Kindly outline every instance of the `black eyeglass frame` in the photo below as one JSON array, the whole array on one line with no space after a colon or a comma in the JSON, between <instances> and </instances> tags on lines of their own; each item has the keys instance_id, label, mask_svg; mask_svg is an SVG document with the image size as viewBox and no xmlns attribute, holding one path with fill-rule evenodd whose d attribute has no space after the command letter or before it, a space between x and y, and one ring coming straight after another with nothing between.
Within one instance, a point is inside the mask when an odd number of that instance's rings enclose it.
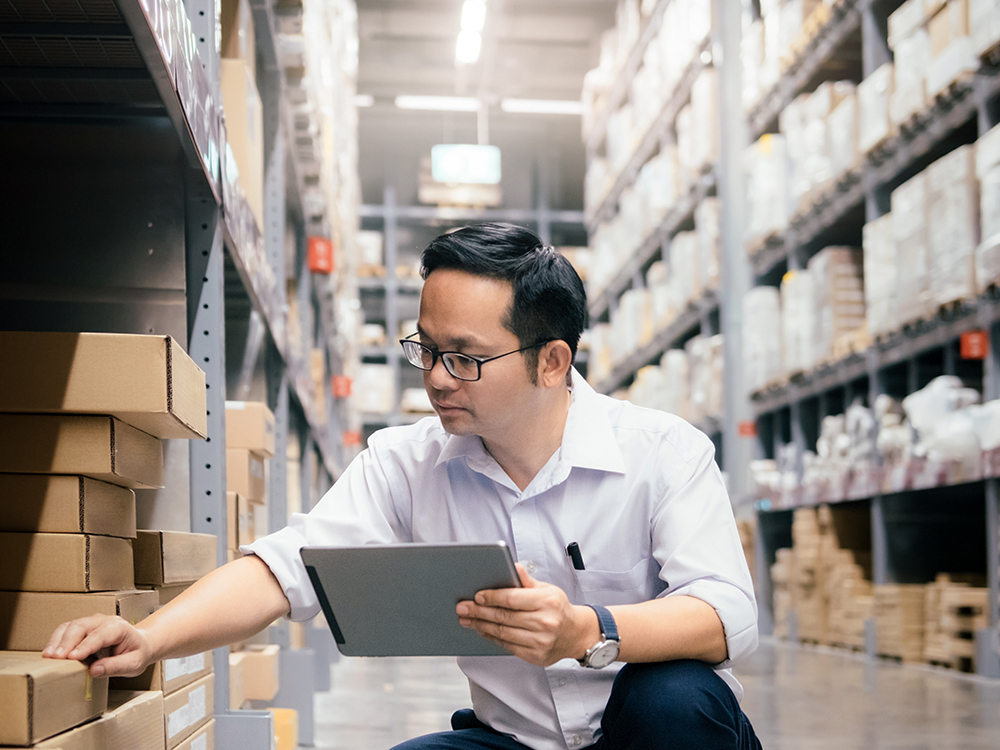
<instances>
[{"instance_id":1,"label":"black eyeglass frame","mask_svg":"<svg viewBox=\"0 0 1000 750\"><path fill-rule=\"evenodd\" d=\"M457 351L441 351L417 341L410 340L419 334L415 333L399 341L408 363L420 370L427 372L432 370L440 357L449 375L464 382L476 382L482 378L482 365L489 362L518 353L541 347L557 339L550 339L513 351L487 358L480 358ZM450 359L445 355L456 355L476 363L477 369L477 374L475 378L468 378L460 376L453 371ZM408 347L415 347L431 352L432 360L430 367L424 367L416 362L409 356ZM421 350L414 350L415 355Z\"/></svg>"}]
</instances>

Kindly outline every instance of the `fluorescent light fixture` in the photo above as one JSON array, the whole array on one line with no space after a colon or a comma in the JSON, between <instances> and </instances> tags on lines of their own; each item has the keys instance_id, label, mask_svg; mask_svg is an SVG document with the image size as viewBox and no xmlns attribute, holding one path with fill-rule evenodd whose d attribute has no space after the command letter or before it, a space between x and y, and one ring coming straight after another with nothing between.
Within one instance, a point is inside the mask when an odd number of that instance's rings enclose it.
<instances>
[{"instance_id":1,"label":"fluorescent light fixture","mask_svg":"<svg viewBox=\"0 0 1000 750\"><path fill-rule=\"evenodd\" d=\"M501 159L500 150L497 146L458 144L433 145L431 155L433 180L440 183L463 184L499 184L501 177Z\"/></svg>"},{"instance_id":2,"label":"fluorescent light fixture","mask_svg":"<svg viewBox=\"0 0 1000 750\"><path fill-rule=\"evenodd\" d=\"M510 113L547 114L576 115L582 115L582 106L580 101L568 100L545 100L523 99L509 99L502 99L500 104L502 111Z\"/></svg>"},{"instance_id":3,"label":"fluorescent light fixture","mask_svg":"<svg viewBox=\"0 0 1000 750\"><path fill-rule=\"evenodd\" d=\"M419 110L474 112L480 110L480 100L472 97L430 96L403 95L395 97L395 106L402 109Z\"/></svg>"},{"instance_id":4,"label":"fluorescent light fixture","mask_svg":"<svg viewBox=\"0 0 1000 750\"><path fill-rule=\"evenodd\" d=\"M354 96L354 105L359 108L366 108L374 106L375 100L373 95L367 94L358 94Z\"/></svg>"},{"instance_id":5,"label":"fluorescent light fixture","mask_svg":"<svg viewBox=\"0 0 1000 750\"><path fill-rule=\"evenodd\" d=\"M456 61L460 63L471 64L475 63L479 58L482 40L478 32L471 30L464 30L459 33L456 45Z\"/></svg>"},{"instance_id":6,"label":"fluorescent light fixture","mask_svg":"<svg viewBox=\"0 0 1000 750\"><path fill-rule=\"evenodd\" d=\"M484 0L465 0L462 10L461 19L461 29L468 31L482 32L485 22L487 8Z\"/></svg>"}]
</instances>

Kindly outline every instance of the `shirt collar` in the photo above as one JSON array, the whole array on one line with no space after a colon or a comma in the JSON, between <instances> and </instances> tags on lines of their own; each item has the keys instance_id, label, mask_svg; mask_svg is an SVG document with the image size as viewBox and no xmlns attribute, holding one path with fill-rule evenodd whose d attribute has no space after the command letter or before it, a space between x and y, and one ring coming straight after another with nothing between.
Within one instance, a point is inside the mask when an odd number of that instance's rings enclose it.
<instances>
[{"instance_id":1,"label":"shirt collar","mask_svg":"<svg viewBox=\"0 0 1000 750\"><path fill-rule=\"evenodd\" d=\"M625 473L625 463L611 426L604 400L573 367L571 403L560 449L560 459L571 466L617 473ZM483 471L492 461L479 436L462 436L449 435L435 465L440 465L458 457L466 457L471 468Z\"/></svg>"}]
</instances>

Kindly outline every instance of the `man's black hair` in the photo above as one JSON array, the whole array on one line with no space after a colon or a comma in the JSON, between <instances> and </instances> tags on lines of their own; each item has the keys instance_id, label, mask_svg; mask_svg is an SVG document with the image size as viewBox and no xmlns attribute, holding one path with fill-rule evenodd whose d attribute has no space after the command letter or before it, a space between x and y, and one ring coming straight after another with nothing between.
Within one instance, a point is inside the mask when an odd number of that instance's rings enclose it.
<instances>
[{"instance_id":1,"label":"man's black hair","mask_svg":"<svg viewBox=\"0 0 1000 750\"><path fill-rule=\"evenodd\" d=\"M463 228L440 236L430 243L422 254L421 276L425 279L436 269L460 270L475 275L509 282L513 288L513 302L502 322L505 328L517 336L520 346L525 347L548 340L561 340L567 342L574 360L581 334L588 324L588 309L584 285L570 262L527 229L506 223L486 223ZM523 352L532 384L537 382L538 348Z\"/></svg>"}]
</instances>

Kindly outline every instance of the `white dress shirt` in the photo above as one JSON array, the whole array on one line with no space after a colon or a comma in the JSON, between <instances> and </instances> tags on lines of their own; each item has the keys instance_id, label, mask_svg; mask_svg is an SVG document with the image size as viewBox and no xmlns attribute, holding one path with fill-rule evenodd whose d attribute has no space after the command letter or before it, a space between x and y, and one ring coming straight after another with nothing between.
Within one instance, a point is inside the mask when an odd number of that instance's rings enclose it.
<instances>
[{"instance_id":1,"label":"white dress shirt","mask_svg":"<svg viewBox=\"0 0 1000 750\"><path fill-rule=\"evenodd\" d=\"M751 580L711 440L679 417L599 395L574 369L572 398L561 446L522 493L475 436L459 437L447 434L436 417L380 431L311 512L293 515L284 529L240 549L260 556L274 573L290 602L292 620L312 619L321 609L298 554L301 546L409 542L505 542L532 577L560 587L574 604L628 605L664 596L691 595L713 605L723 623L730 660L715 667L739 699L743 692L727 665L751 653L757 647L757 611ZM570 658L543 669L511 656L458 658L459 665L468 678L477 718L535 750L587 747L600 737L600 721L620 663L599 671L584 668ZM572 541L578 542L587 569L575 570L565 548Z\"/></svg>"}]
</instances>

